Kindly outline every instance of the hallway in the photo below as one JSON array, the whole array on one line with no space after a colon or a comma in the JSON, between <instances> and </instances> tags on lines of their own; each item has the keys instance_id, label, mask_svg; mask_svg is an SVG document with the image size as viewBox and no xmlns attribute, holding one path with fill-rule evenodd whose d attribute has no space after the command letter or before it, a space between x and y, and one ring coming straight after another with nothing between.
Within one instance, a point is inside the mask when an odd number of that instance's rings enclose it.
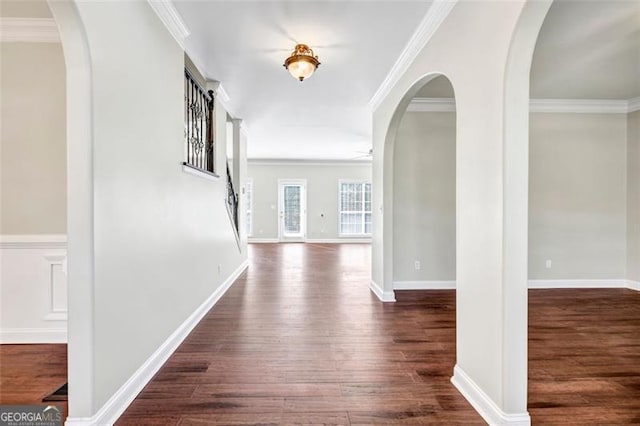
<instances>
[{"instance_id":1,"label":"hallway","mask_svg":"<svg viewBox=\"0 0 640 426\"><path fill-rule=\"evenodd\" d=\"M235 424L425 424L483 424L481 418L449 382L455 360L454 300L452 292L404 292L395 304L381 304L370 291L370 245L361 244L255 244L249 246L249 268L210 312L123 415L117 425L160 424L164 425Z\"/></svg>"}]
</instances>

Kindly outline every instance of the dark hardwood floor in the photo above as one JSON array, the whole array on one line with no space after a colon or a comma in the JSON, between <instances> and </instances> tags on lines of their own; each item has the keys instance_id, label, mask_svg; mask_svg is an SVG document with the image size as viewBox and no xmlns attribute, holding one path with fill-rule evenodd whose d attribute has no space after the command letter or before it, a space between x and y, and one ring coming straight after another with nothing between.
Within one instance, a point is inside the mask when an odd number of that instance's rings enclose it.
<instances>
[{"instance_id":1,"label":"dark hardwood floor","mask_svg":"<svg viewBox=\"0 0 640 426\"><path fill-rule=\"evenodd\" d=\"M640 424L640 292L623 289L552 289L552 290L529 290L529 391L528 404L533 424L605 425Z\"/></svg>"},{"instance_id":2,"label":"dark hardwood floor","mask_svg":"<svg viewBox=\"0 0 640 426\"><path fill-rule=\"evenodd\" d=\"M51 405L62 406L65 419L67 415L67 402L53 402L43 403L42 398L53 392L67 381L67 349L65 344L30 344L26 345L0 345L0 405L12 405L39 404L44 406Z\"/></svg>"},{"instance_id":3,"label":"dark hardwood floor","mask_svg":"<svg viewBox=\"0 0 640 426\"><path fill-rule=\"evenodd\" d=\"M368 291L370 247L365 245L267 244L250 246L250 267L210 312L120 418L117 425L173 425L360 424L485 424L449 381L455 361L455 295L454 291L398 292L396 304L382 304ZM591 425L640 424L640 293L629 290L530 290L529 409L534 425ZM0 350L0 403L32 403L54 388L47 379L57 368L64 378L64 346L53 345L51 350L21 345L1 345Z\"/></svg>"},{"instance_id":4,"label":"dark hardwood floor","mask_svg":"<svg viewBox=\"0 0 640 426\"><path fill-rule=\"evenodd\" d=\"M117 425L164 424L196 425L209 424L229 425L252 424L483 424L482 419L449 382L455 361L454 293L439 292L428 296L417 293L399 295L398 304L381 304L370 291L370 245L257 244L250 247L250 266L181 346L120 419Z\"/></svg>"}]
</instances>

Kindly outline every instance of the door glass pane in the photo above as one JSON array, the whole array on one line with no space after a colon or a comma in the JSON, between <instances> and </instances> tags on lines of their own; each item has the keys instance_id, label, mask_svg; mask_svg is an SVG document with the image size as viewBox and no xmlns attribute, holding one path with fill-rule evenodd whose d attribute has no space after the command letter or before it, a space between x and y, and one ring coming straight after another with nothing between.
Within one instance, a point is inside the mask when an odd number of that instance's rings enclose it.
<instances>
[{"instance_id":1,"label":"door glass pane","mask_svg":"<svg viewBox=\"0 0 640 426\"><path fill-rule=\"evenodd\" d=\"M299 234L301 231L301 225L300 221L301 217L301 186L284 186L284 230L285 234Z\"/></svg>"}]
</instances>

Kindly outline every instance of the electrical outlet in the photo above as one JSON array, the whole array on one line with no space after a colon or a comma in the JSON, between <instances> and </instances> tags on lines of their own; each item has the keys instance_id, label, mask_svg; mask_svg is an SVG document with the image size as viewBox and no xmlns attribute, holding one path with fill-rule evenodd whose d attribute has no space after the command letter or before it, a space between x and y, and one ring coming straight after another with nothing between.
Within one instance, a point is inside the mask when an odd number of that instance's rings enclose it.
<instances>
[{"instance_id":1,"label":"electrical outlet","mask_svg":"<svg viewBox=\"0 0 640 426\"><path fill-rule=\"evenodd\" d=\"M218 275L221 275L222 269L222 267L219 263L217 269L218 271Z\"/></svg>"},{"instance_id":2,"label":"electrical outlet","mask_svg":"<svg viewBox=\"0 0 640 426\"><path fill-rule=\"evenodd\" d=\"M420 261L417 260L414 262L415 270L419 270L421 269L421 265Z\"/></svg>"},{"instance_id":3,"label":"electrical outlet","mask_svg":"<svg viewBox=\"0 0 640 426\"><path fill-rule=\"evenodd\" d=\"M552 265L552 260L546 260L546 261L545 265L547 269L551 269Z\"/></svg>"}]
</instances>

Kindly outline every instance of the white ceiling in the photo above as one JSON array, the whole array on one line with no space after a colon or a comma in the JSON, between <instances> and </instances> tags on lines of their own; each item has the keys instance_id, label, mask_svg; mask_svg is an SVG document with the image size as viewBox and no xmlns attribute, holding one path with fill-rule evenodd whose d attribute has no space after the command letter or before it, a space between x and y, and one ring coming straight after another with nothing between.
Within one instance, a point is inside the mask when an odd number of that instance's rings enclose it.
<instances>
[{"instance_id":1,"label":"white ceiling","mask_svg":"<svg viewBox=\"0 0 640 426\"><path fill-rule=\"evenodd\" d=\"M248 124L250 135L248 153L250 158L352 159L371 148L371 115L367 104L399 56L430 5L431 1L206 1L174 0L174 4L191 32L186 42L187 50L205 71L206 77L221 81L230 98L230 111ZM297 42L308 43L319 57L321 64L314 76L301 83L292 78L282 66L284 60Z\"/></svg>"},{"instance_id":2,"label":"white ceiling","mask_svg":"<svg viewBox=\"0 0 640 426\"><path fill-rule=\"evenodd\" d=\"M250 129L249 157L256 158L354 159L370 149L371 119L367 104L398 57L431 4L431 0L414 1L396 0L316 1L172 0L191 32L186 48L204 69L208 78L222 81L231 99L229 105L233 114L246 120ZM533 98L578 99L630 99L640 96L640 0L555 0L541 30L533 59L531 77L531 94ZM294 80L282 67L283 60L297 42L304 42L314 48L322 63L316 74L303 83ZM0 16L33 17L50 17L45 1L1 0ZM418 97L452 97L452 90L446 79L438 77L419 91Z\"/></svg>"},{"instance_id":3,"label":"white ceiling","mask_svg":"<svg viewBox=\"0 0 640 426\"><path fill-rule=\"evenodd\" d=\"M555 0L542 26L534 54L531 75L531 98L572 99L612 99L627 100L640 96L640 1L618 0ZM415 97L426 98L453 98L453 90L445 77L438 77L424 86Z\"/></svg>"},{"instance_id":4,"label":"white ceiling","mask_svg":"<svg viewBox=\"0 0 640 426\"><path fill-rule=\"evenodd\" d=\"M531 95L535 98L584 99L628 99L640 96L640 0L555 0L551 7L540 32L532 64L531 83Z\"/></svg>"}]
</instances>

